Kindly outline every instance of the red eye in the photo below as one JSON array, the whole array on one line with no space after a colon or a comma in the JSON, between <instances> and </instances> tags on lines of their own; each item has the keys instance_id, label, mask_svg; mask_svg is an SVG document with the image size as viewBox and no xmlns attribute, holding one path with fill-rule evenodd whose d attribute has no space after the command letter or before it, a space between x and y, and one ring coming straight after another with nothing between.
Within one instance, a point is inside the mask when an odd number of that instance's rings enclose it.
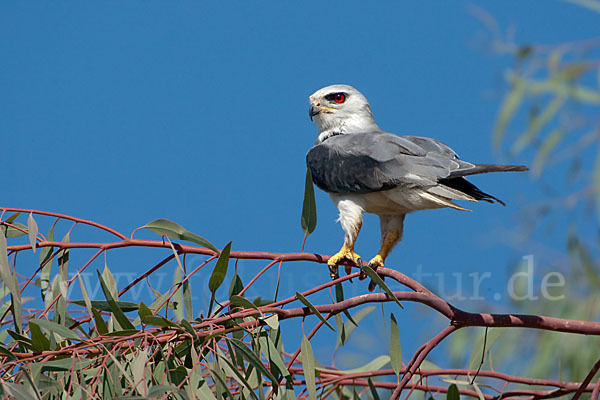
<instances>
[{"instance_id":1,"label":"red eye","mask_svg":"<svg viewBox=\"0 0 600 400\"><path fill-rule=\"evenodd\" d=\"M334 100L337 103L343 103L345 100L345 95L341 93L339 93L335 95Z\"/></svg>"}]
</instances>

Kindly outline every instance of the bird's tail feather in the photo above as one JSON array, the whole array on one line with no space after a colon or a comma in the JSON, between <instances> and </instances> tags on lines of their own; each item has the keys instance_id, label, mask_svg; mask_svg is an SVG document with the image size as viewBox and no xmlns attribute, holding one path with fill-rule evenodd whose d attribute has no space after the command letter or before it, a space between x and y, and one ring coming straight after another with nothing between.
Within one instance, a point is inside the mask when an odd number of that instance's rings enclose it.
<instances>
[{"instance_id":1,"label":"bird's tail feather","mask_svg":"<svg viewBox=\"0 0 600 400\"><path fill-rule=\"evenodd\" d=\"M456 177L449 179L441 179L438 181L440 184L453 189L459 192L471 197L476 200L482 200L491 203L496 202L500 204L505 205L503 201L494 196L483 191L471 183L467 181L464 177Z\"/></svg>"},{"instance_id":2,"label":"bird's tail feather","mask_svg":"<svg viewBox=\"0 0 600 400\"><path fill-rule=\"evenodd\" d=\"M520 172L529 170L526 166L520 165L502 165L480 164L475 164L474 168L468 168L456 170L451 173L447 178L453 178L484 173L501 172Z\"/></svg>"}]
</instances>

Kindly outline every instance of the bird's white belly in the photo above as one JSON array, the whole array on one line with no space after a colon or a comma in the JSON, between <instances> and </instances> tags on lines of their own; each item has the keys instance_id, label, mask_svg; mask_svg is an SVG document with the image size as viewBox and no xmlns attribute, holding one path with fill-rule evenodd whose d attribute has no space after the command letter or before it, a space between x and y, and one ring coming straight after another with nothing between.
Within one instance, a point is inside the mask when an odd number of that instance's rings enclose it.
<instances>
[{"instance_id":1,"label":"bird's white belly","mask_svg":"<svg viewBox=\"0 0 600 400\"><path fill-rule=\"evenodd\" d=\"M381 215L400 215L409 213L413 211L428 209L441 208L445 206L437 202L432 201L430 196L422 196L423 190L416 188L398 187L390 190L359 194L330 194L333 202L337 204L342 200L350 200L358 206L365 212Z\"/></svg>"}]
</instances>

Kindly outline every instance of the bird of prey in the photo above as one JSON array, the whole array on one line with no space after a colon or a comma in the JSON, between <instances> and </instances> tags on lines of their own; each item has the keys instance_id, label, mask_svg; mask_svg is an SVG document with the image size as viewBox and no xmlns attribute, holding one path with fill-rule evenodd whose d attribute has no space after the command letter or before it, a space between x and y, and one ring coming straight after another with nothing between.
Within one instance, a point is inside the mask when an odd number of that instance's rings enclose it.
<instances>
[{"instance_id":1,"label":"bird of prey","mask_svg":"<svg viewBox=\"0 0 600 400\"><path fill-rule=\"evenodd\" d=\"M327 261L333 279L338 277L338 265L346 259L360 267L362 263L360 256L354 252L355 242L362 225L362 216L364 212L376 214L380 217L381 243L379 252L370 261L368 265L375 270L383 266L387 256L402 237L405 215L413 211L448 207L459 210L467 210L452 201L457 200L496 202L505 205L501 200L483 191L465 179L465 176L483 173L527 170L526 166L476 164L460 160L457 155L450 147L435 139L413 136L400 136L383 131L375 123L369 102L359 91L349 85L331 85L317 91L309 97L309 116L318 126L318 137L315 144L306 155L314 184L329 194L339 211L339 221L345 233L345 239L341 250ZM346 272L350 273L351 267L346 266Z\"/></svg>"}]
</instances>

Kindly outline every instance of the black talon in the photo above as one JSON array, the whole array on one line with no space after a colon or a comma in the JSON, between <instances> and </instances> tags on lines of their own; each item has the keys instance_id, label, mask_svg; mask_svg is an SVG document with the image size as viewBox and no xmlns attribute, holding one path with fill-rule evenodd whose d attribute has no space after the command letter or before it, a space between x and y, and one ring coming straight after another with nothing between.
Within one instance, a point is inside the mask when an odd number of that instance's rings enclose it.
<instances>
[{"instance_id":1,"label":"black talon","mask_svg":"<svg viewBox=\"0 0 600 400\"><path fill-rule=\"evenodd\" d=\"M337 265L335 266L329 266L330 276L332 280L339 278L339 274L338 267Z\"/></svg>"},{"instance_id":2,"label":"black talon","mask_svg":"<svg viewBox=\"0 0 600 400\"><path fill-rule=\"evenodd\" d=\"M371 280L371 281L368 286L368 288L369 292L373 292L376 286L375 282Z\"/></svg>"}]
</instances>

